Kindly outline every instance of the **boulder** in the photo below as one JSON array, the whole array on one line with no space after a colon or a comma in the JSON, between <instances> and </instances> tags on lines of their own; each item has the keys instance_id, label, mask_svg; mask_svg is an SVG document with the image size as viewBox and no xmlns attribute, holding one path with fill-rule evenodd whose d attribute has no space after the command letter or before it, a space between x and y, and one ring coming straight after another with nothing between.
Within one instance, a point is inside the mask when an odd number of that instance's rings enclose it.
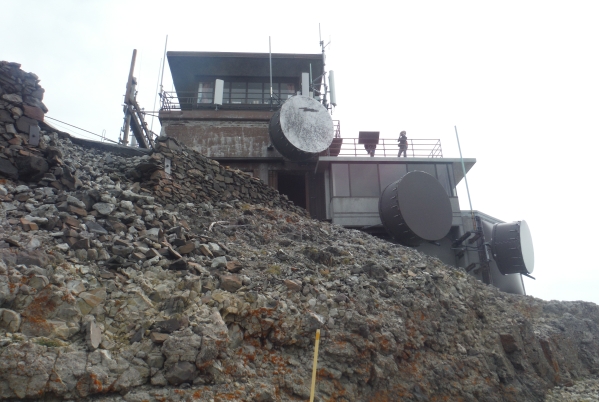
<instances>
[{"instance_id":1,"label":"boulder","mask_svg":"<svg viewBox=\"0 0 599 402\"><path fill-rule=\"evenodd\" d=\"M18 331L21 325L21 318L20 314L12 310L6 309L0 309L0 328L4 329L7 332L13 333Z\"/></svg>"},{"instance_id":2,"label":"boulder","mask_svg":"<svg viewBox=\"0 0 599 402\"><path fill-rule=\"evenodd\" d=\"M95 210L100 214L103 215L109 215L114 211L115 207L115 205L110 203L98 202L100 203L96 203L91 207Z\"/></svg>"},{"instance_id":3,"label":"boulder","mask_svg":"<svg viewBox=\"0 0 599 402\"><path fill-rule=\"evenodd\" d=\"M225 275L221 276L221 281L220 288L229 292L234 293L239 289L242 287L242 280L236 275Z\"/></svg>"},{"instance_id":4,"label":"boulder","mask_svg":"<svg viewBox=\"0 0 599 402\"><path fill-rule=\"evenodd\" d=\"M188 383L192 382L196 375L196 366L188 362L178 362L168 370L166 372L164 375L169 384L174 385L179 385L184 383Z\"/></svg>"},{"instance_id":5,"label":"boulder","mask_svg":"<svg viewBox=\"0 0 599 402\"><path fill-rule=\"evenodd\" d=\"M0 176L2 176L15 180L18 178L18 169L8 160L1 157L0 158Z\"/></svg>"},{"instance_id":6,"label":"boulder","mask_svg":"<svg viewBox=\"0 0 599 402\"><path fill-rule=\"evenodd\" d=\"M21 180L32 181L36 181L42 178L49 168L48 164L45 159L37 156L31 155L26 156L20 156L15 158L15 162L19 177Z\"/></svg>"}]
</instances>

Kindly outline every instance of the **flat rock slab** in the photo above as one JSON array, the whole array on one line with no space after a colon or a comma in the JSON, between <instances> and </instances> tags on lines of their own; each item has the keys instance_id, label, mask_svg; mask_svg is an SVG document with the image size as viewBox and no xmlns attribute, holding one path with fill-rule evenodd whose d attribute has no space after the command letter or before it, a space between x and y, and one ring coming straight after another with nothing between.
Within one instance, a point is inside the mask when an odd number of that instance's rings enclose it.
<instances>
[{"instance_id":1,"label":"flat rock slab","mask_svg":"<svg viewBox=\"0 0 599 402\"><path fill-rule=\"evenodd\" d=\"M189 325L189 319L185 316L177 318L177 317L162 321L157 322L153 325L161 332L167 333L171 333Z\"/></svg>"},{"instance_id":2,"label":"flat rock slab","mask_svg":"<svg viewBox=\"0 0 599 402\"><path fill-rule=\"evenodd\" d=\"M188 267L187 261L186 261L182 258L181 258L171 263L168 267L168 269L173 270L186 270Z\"/></svg>"},{"instance_id":3,"label":"flat rock slab","mask_svg":"<svg viewBox=\"0 0 599 402\"><path fill-rule=\"evenodd\" d=\"M86 341L87 345L92 351L98 348L102 341L102 334L101 330L97 325L95 321L91 321L88 326L86 332Z\"/></svg>"},{"instance_id":4,"label":"flat rock slab","mask_svg":"<svg viewBox=\"0 0 599 402\"><path fill-rule=\"evenodd\" d=\"M153 342L157 344L161 344L165 342L169 337L170 335L167 333L153 332L150 334L150 338L152 341Z\"/></svg>"},{"instance_id":5,"label":"flat rock slab","mask_svg":"<svg viewBox=\"0 0 599 402\"><path fill-rule=\"evenodd\" d=\"M84 223L87 227L89 232L101 235L106 235L109 233L108 232L104 227L97 223L92 221L88 221Z\"/></svg>"},{"instance_id":6,"label":"flat rock slab","mask_svg":"<svg viewBox=\"0 0 599 402\"><path fill-rule=\"evenodd\" d=\"M237 261L229 261L228 263L227 261L226 268L227 270L232 273L238 273L242 268L243 267L241 263Z\"/></svg>"},{"instance_id":7,"label":"flat rock slab","mask_svg":"<svg viewBox=\"0 0 599 402\"><path fill-rule=\"evenodd\" d=\"M221 277L221 281L220 288L229 292L234 293L240 288L242 287L242 282L238 275L224 275Z\"/></svg>"},{"instance_id":8,"label":"flat rock slab","mask_svg":"<svg viewBox=\"0 0 599 402\"><path fill-rule=\"evenodd\" d=\"M100 202L93 205L92 208L102 215L108 215L113 212L115 208L114 204Z\"/></svg>"},{"instance_id":9,"label":"flat rock slab","mask_svg":"<svg viewBox=\"0 0 599 402\"><path fill-rule=\"evenodd\" d=\"M190 253L195 250L195 246L194 242L190 241L188 241L177 249L178 253L182 254L186 254Z\"/></svg>"}]
</instances>

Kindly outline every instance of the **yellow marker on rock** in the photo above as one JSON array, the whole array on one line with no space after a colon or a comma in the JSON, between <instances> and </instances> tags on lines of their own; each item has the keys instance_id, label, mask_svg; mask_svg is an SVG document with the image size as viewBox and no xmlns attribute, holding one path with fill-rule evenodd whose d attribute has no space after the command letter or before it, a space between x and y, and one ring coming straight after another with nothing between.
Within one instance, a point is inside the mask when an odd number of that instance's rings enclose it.
<instances>
[{"instance_id":1,"label":"yellow marker on rock","mask_svg":"<svg viewBox=\"0 0 599 402\"><path fill-rule=\"evenodd\" d=\"M316 329L316 337L314 353L313 368L312 376L311 389L310 398L310 402L314 402L315 387L316 379L317 365L318 355L320 336L320 329Z\"/></svg>"}]
</instances>

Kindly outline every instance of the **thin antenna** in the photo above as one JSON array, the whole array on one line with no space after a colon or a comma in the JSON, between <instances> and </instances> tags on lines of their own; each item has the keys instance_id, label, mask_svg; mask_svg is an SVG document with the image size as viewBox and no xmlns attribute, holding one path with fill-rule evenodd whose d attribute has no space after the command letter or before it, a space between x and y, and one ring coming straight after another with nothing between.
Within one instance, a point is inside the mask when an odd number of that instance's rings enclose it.
<instances>
[{"instance_id":1,"label":"thin antenna","mask_svg":"<svg viewBox=\"0 0 599 402\"><path fill-rule=\"evenodd\" d=\"M460 143L457 128L457 126L454 126L454 127L456 134L456 138L457 140L461 163L463 171L466 186L469 203L471 213L473 221L474 228L476 228L475 221L475 219L470 196L468 184L466 171L464 161L462 155Z\"/></svg>"},{"instance_id":2,"label":"thin antenna","mask_svg":"<svg viewBox=\"0 0 599 402\"><path fill-rule=\"evenodd\" d=\"M312 67L311 62L309 65L309 93L315 94L314 93L313 84ZM311 97L313 97L312 95Z\"/></svg>"},{"instance_id":3,"label":"thin antenna","mask_svg":"<svg viewBox=\"0 0 599 402\"><path fill-rule=\"evenodd\" d=\"M272 65L271 46L271 38L269 35L269 56L270 76L270 102L271 112L272 110L273 93L272 74Z\"/></svg>"},{"instance_id":4,"label":"thin antenna","mask_svg":"<svg viewBox=\"0 0 599 402\"><path fill-rule=\"evenodd\" d=\"M158 91L160 80L162 60L162 58L159 63L159 68L157 80L156 93L153 108L152 110L155 111L156 109L156 102L158 95ZM152 116L150 132L151 130L153 133L153 124L155 116L153 114Z\"/></svg>"},{"instance_id":5,"label":"thin antenna","mask_svg":"<svg viewBox=\"0 0 599 402\"><path fill-rule=\"evenodd\" d=\"M319 44L322 46L323 43L321 35L321 27L319 22Z\"/></svg>"},{"instance_id":6,"label":"thin antenna","mask_svg":"<svg viewBox=\"0 0 599 402\"><path fill-rule=\"evenodd\" d=\"M162 61L162 69L160 81L160 93L164 92L163 91L163 84L164 66L166 57L166 53L168 40L168 35L166 35L165 46L164 51L164 55Z\"/></svg>"},{"instance_id":7,"label":"thin antenna","mask_svg":"<svg viewBox=\"0 0 599 402\"><path fill-rule=\"evenodd\" d=\"M321 32L320 23L319 24L319 37L320 41L319 43L321 47L322 51L323 67L323 71L322 78L324 85L324 89L322 101L323 106L328 110L329 108L327 102L327 96L328 88L326 82L326 67L325 69L326 63L325 48L326 46L322 40L321 36Z\"/></svg>"}]
</instances>

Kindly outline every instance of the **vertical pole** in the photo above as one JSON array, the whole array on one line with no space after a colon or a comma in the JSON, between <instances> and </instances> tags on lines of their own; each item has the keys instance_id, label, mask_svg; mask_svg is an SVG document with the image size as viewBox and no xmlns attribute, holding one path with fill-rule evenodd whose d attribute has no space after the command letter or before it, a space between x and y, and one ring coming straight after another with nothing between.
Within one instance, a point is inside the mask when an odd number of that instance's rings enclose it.
<instances>
[{"instance_id":1,"label":"vertical pole","mask_svg":"<svg viewBox=\"0 0 599 402\"><path fill-rule=\"evenodd\" d=\"M315 391L316 375L317 371L317 367L318 353L320 337L320 329L317 329L316 333L316 337L314 355L313 364L312 379L311 383L310 402L314 402Z\"/></svg>"},{"instance_id":2,"label":"vertical pole","mask_svg":"<svg viewBox=\"0 0 599 402\"><path fill-rule=\"evenodd\" d=\"M270 109L272 112L273 93L272 74L272 65L271 46L271 38L269 35L269 58L270 78Z\"/></svg>"},{"instance_id":3,"label":"vertical pole","mask_svg":"<svg viewBox=\"0 0 599 402\"><path fill-rule=\"evenodd\" d=\"M476 228L476 226L474 218L474 214L472 206L467 177L464 161L462 155L460 143L457 128L457 126L454 126L457 141L459 150L461 163L466 186L469 203L471 213L473 221L473 228L477 229Z\"/></svg>"},{"instance_id":4,"label":"vertical pole","mask_svg":"<svg viewBox=\"0 0 599 402\"><path fill-rule=\"evenodd\" d=\"M165 45L163 58L162 63L162 69L160 83L160 91L162 94L163 90L163 83L164 67L165 63L167 46L168 40L168 35L166 35Z\"/></svg>"},{"instance_id":5,"label":"vertical pole","mask_svg":"<svg viewBox=\"0 0 599 402\"><path fill-rule=\"evenodd\" d=\"M312 69L311 62L309 65L309 92L310 92L314 93L313 84Z\"/></svg>"},{"instance_id":6,"label":"vertical pole","mask_svg":"<svg viewBox=\"0 0 599 402\"><path fill-rule=\"evenodd\" d=\"M128 142L128 138L130 126L130 122L131 116L130 106L131 102L130 99L132 87L133 76L136 58L137 52L136 48L133 51L131 64L127 84L125 98L125 126L123 130L123 145L127 146Z\"/></svg>"},{"instance_id":7,"label":"vertical pole","mask_svg":"<svg viewBox=\"0 0 599 402\"><path fill-rule=\"evenodd\" d=\"M157 79L156 93L153 107L152 111L155 112L156 110L156 102L158 95L158 91L160 79L161 70L162 58L159 63L159 75ZM153 131L153 129L154 115L152 115L151 126L150 131L154 132Z\"/></svg>"},{"instance_id":8,"label":"vertical pole","mask_svg":"<svg viewBox=\"0 0 599 402\"><path fill-rule=\"evenodd\" d=\"M321 37L321 33L320 24L319 22L319 33L320 43L322 50L323 70L322 77L322 81L324 84L324 89L322 101L323 106L328 110L327 95L328 87L326 81L326 62L325 47L324 42Z\"/></svg>"}]
</instances>

